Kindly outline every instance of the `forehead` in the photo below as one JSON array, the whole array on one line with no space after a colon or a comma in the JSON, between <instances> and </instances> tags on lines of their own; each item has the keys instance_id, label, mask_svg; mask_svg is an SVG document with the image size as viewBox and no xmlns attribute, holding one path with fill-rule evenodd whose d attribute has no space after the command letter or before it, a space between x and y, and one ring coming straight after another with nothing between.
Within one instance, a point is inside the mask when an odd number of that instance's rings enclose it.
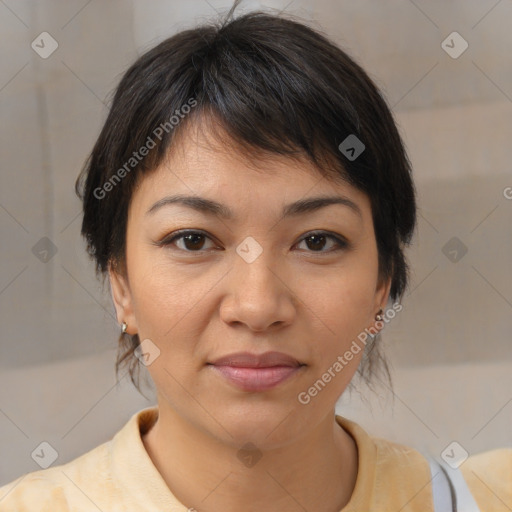
<instances>
[{"instance_id":1,"label":"forehead","mask_svg":"<svg viewBox=\"0 0 512 512\"><path fill-rule=\"evenodd\" d=\"M208 197L243 208L244 204L259 202L262 208L268 207L271 202L284 204L298 199L312 196L340 194L351 199L362 210L371 208L368 196L347 182L339 171L336 178L326 176L305 156L282 155L252 148L248 149L235 142L222 128L216 126L213 131L211 124L194 122L179 131L162 163L155 169L142 177L132 199L141 206L146 206L168 194L175 193Z\"/></svg>"}]
</instances>

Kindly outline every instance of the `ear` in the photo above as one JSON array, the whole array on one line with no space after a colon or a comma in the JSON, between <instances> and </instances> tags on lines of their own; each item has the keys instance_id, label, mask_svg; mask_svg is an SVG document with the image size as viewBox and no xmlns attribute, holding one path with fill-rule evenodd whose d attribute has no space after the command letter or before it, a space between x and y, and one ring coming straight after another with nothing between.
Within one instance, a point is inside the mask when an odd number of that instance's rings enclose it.
<instances>
[{"instance_id":1,"label":"ear","mask_svg":"<svg viewBox=\"0 0 512 512\"><path fill-rule=\"evenodd\" d=\"M392 278L390 277L386 280L379 280L376 290L375 297L375 309L377 312L380 308L384 309L388 301L392 282Z\"/></svg>"},{"instance_id":2,"label":"ear","mask_svg":"<svg viewBox=\"0 0 512 512\"><path fill-rule=\"evenodd\" d=\"M112 266L110 266L108 271L112 297L117 317L119 324L126 323L127 325L126 333L131 334L137 334L138 330L136 319L134 313L131 292L126 274L117 270Z\"/></svg>"}]
</instances>

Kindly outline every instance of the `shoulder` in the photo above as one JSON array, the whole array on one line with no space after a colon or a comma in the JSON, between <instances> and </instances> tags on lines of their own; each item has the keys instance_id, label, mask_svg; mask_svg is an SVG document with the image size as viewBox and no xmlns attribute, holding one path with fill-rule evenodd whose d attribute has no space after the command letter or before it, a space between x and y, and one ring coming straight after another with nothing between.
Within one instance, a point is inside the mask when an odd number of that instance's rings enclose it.
<instances>
[{"instance_id":1,"label":"shoulder","mask_svg":"<svg viewBox=\"0 0 512 512\"><path fill-rule=\"evenodd\" d=\"M433 509L430 468L428 461L420 452L408 446L396 443L386 439L369 435L363 428L356 423L338 416L338 421L352 436L357 443L359 465L356 485L350 510L402 510L402 512L425 512Z\"/></svg>"},{"instance_id":2,"label":"shoulder","mask_svg":"<svg viewBox=\"0 0 512 512\"><path fill-rule=\"evenodd\" d=\"M152 465L145 451L140 437L141 429L147 428L150 423L154 421L158 413L158 407L150 407L142 410L132 415L125 425L109 440L67 463L26 474L6 485L0 487L0 512L80 512L100 509L111 512L115 512L126 509L130 489L123 482L128 478L132 482L138 482L135 475L142 474Z\"/></svg>"},{"instance_id":3,"label":"shoulder","mask_svg":"<svg viewBox=\"0 0 512 512\"><path fill-rule=\"evenodd\" d=\"M505 511L512 510L512 448L503 448L472 455L459 467L469 488L475 499L482 510Z\"/></svg>"},{"instance_id":4,"label":"shoulder","mask_svg":"<svg viewBox=\"0 0 512 512\"><path fill-rule=\"evenodd\" d=\"M360 494L354 502L368 504L364 508L370 510L396 509L405 512L433 510L432 474L428 457L417 449L382 438L370 436L357 424L340 416L336 416L338 423L352 435L358 445L360 466L356 488ZM457 484L468 488L481 511L506 512L512 511L512 448L502 448L473 455L464 461L450 478L457 476ZM431 459L438 459L434 454L430 454ZM349 510L355 510L362 507L357 507Z\"/></svg>"},{"instance_id":5,"label":"shoulder","mask_svg":"<svg viewBox=\"0 0 512 512\"><path fill-rule=\"evenodd\" d=\"M0 488L0 512L22 512L50 510L49 506L55 512L67 512L70 510L65 494L65 490L52 468L47 470L36 471L22 476Z\"/></svg>"},{"instance_id":6,"label":"shoulder","mask_svg":"<svg viewBox=\"0 0 512 512\"><path fill-rule=\"evenodd\" d=\"M512 509L512 448L503 448L476 454L468 458L459 468L466 485L481 511L508 512ZM412 448L379 438L371 438L377 450L376 465L376 486L383 486L386 479L393 479L400 481L405 493L403 497L414 496L414 500L408 504L430 503L432 496L432 477L428 460L425 455ZM418 494L413 494L416 489Z\"/></svg>"},{"instance_id":7,"label":"shoulder","mask_svg":"<svg viewBox=\"0 0 512 512\"><path fill-rule=\"evenodd\" d=\"M420 510L430 510L432 501L431 474L429 462L425 456L414 448L374 436L372 440L376 448L376 460L375 481L377 487L389 486L393 488L393 492L403 500L403 504L407 503L405 510L416 510L416 506ZM398 489L395 482L401 482Z\"/></svg>"},{"instance_id":8,"label":"shoulder","mask_svg":"<svg viewBox=\"0 0 512 512\"><path fill-rule=\"evenodd\" d=\"M429 468L428 462L424 456L417 450L409 446L397 443L387 439L368 434L364 428L357 423L341 416L336 415L337 422L355 439L360 455L360 459L371 461L374 465L387 470L394 467L404 471L409 471L415 467L419 467L428 472Z\"/></svg>"},{"instance_id":9,"label":"shoulder","mask_svg":"<svg viewBox=\"0 0 512 512\"><path fill-rule=\"evenodd\" d=\"M77 509L71 507L68 503L72 502L74 507L77 500L82 501L86 500L87 491L99 478L107 477L108 465L109 441L91 450L68 463L28 473L1 487L0 488L0 512L35 512L39 511L64 512ZM92 503L88 501L88 508Z\"/></svg>"}]
</instances>

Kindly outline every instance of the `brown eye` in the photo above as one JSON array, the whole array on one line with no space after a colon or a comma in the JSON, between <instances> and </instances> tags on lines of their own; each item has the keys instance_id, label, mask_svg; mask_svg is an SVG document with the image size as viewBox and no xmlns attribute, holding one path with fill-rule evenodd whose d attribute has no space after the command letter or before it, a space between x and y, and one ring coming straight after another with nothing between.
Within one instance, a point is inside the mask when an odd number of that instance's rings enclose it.
<instances>
[{"instance_id":1,"label":"brown eye","mask_svg":"<svg viewBox=\"0 0 512 512\"><path fill-rule=\"evenodd\" d=\"M301 243L305 243L308 249L312 252L318 252L322 253L331 252L334 250L339 250L348 247L348 243L336 236L323 232L319 232L315 233L312 233L302 238ZM331 244L331 249L322 250L329 245L328 240L334 241L334 249L333 249Z\"/></svg>"},{"instance_id":2,"label":"brown eye","mask_svg":"<svg viewBox=\"0 0 512 512\"><path fill-rule=\"evenodd\" d=\"M199 252L207 249L205 246L205 242L211 239L205 234L198 231L183 231L174 234L173 236L164 239L157 245L166 246L174 246L181 251L190 252Z\"/></svg>"},{"instance_id":3,"label":"brown eye","mask_svg":"<svg viewBox=\"0 0 512 512\"><path fill-rule=\"evenodd\" d=\"M326 241L326 237L323 235L311 235L305 239L306 243L307 246L312 250L319 250L323 249L324 246L325 248Z\"/></svg>"},{"instance_id":4,"label":"brown eye","mask_svg":"<svg viewBox=\"0 0 512 512\"><path fill-rule=\"evenodd\" d=\"M202 249L204 245L205 239L204 235L200 234L188 234L181 237L184 245L187 250L198 250Z\"/></svg>"}]
</instances>

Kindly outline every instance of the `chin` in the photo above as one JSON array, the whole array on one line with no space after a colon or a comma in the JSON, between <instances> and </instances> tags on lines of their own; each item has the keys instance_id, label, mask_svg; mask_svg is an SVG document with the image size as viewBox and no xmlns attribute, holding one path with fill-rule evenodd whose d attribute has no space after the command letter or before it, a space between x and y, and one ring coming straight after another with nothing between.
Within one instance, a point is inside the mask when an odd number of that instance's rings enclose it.
<instances>
[{"instance_id":1,"label":"chin","mask_svg":"<svg viewBox=\"0 0 512 512\"><path fill-rule=\"evenodd\" d=\"M242 408L234 404L231 411L226 407L221 415L211 414L218 422L214 420L213 428L223 441L237 448L249 442L262 449L271 449L286 445L301 437L304 433L303 423L294 412L294 408L281 406L270 407L268 402L258 404L245 403Z\"/></svg>"}]
</instances>

